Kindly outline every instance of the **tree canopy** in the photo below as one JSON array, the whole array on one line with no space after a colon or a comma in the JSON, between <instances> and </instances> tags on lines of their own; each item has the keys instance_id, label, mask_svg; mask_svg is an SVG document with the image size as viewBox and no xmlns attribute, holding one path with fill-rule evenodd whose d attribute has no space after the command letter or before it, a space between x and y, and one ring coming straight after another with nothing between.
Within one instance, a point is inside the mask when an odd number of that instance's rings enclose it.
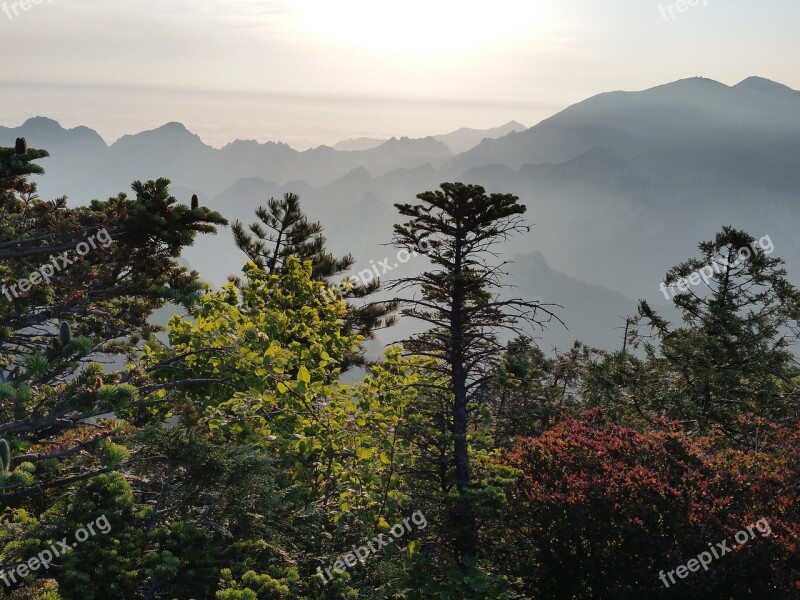
<instances>
[{"instance_id":1,"label":"tree canopy","mask_svg":"<svg viewBox=\"0 0 800 600\"><path fill-rule=\"evenodd\" d=\"M172 197L167 178L132 183L132 192L72 207L66 198L40 199L34 181L47 154L19 138L13 148L0 148L0 337L0 586L11 599L194 599L238 600L396 598L484 599L793 598L800 588L798 490L800 459L796 361L793 349L800 299L780 258L766 255L760 240L728 227L700 247L700 255L667 272L666 284L704 272L707 278L673 296L683 322L675 327L642 301L623 350L615 353L581 344L549 354L532 343L531 331L560 321L558 306L520 297L509 288L500 244L513 235L529 235L524 206L513 194L489 194L480 186L449 182L398 208L393 243L402 251L429 248L422 272L390 283L391 300L356 301L378 291L377 285L339 296L329 289L354 264L351 256L335 259L326 249L321 224L307 220L295 195L269 201L248 231L235 222L234 241L249 258L233 281L215 290L182 264L182 249L228 225L222 214ZM402 317L424 323L423 332L392 345L357 378L344 377L365 341L399 306ZM732 550L695 569L691 560L726 543ZM750 248L748 257L708 273L706 266ZM167 306L174 316L158 325L153 313Z\"/></svg>"}]
</instances>

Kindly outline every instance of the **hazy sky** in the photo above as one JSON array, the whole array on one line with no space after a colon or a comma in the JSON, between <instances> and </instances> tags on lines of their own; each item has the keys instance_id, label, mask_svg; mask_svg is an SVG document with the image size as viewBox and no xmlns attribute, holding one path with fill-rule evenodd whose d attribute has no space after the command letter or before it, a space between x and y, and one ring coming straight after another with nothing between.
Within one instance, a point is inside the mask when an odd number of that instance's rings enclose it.
<instances>
[{"instance_id":1,"label":"hazy sky","mask_svg":"<svg viewBox=\"0 0 800 600\"><path fill-rule=\"evenodd\" d=\"M530 126L571 104L602 91L640 89L699 74L732 85L750 75L760 75L800 89L797 25L800 20L800 1L702 0L680 13L674 0L479 0L43 0L23 11L17 1L0 0L0 53L4 57L0 80L0 124L13 126L34 115L50 116L66 126L89 125L110 141L124 134L156 127L168 121L179 121L217 147L235 138L284 141L300 148L357 136L381 137L445 133L462 126L490 128L514 119Z\"/></svg>"}]
</instances>

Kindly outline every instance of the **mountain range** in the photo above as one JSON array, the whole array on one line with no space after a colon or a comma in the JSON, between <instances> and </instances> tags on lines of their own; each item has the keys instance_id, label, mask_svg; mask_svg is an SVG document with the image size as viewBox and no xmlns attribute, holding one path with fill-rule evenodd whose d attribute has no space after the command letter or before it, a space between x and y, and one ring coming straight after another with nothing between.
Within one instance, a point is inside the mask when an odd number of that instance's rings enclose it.
<instances>
[{"instance_id":1,"label":"mountain range","mask_svg":"<svg viewBox=\"0 0 800 600\"><path fill-rule=\"evenodd\" d=\"M511 133L524 131L527 127L516 121L512 121L502 126L486 130L467 128L461 128L448 134L431 136L436 140L446 145L452 153L457 154L465 152L476 146L485 139L494 139L502 137ZM387 140L365 137L341 141L332 147L337 151L361 151L370 150L384 144Z\"/></svg>"},{"instance_id":2,"label":"mountain range","mask_svg":"<svg viewBox=\"0 0 800 600\"><path fill-rule=\"evenodd\" d=\"M412 201L416 194L454 180L484 185L489 192L514 192L527 207L532 233L507 242L502 255L517 257L511 271L516 294L561 304L568 329L552 326L542 336L542 344L564 348L575 338L612 349L620 346L619 318L632 313L636 298L645 298L674 318L658 288L668 268L697 254L697 245L727 225L739 227L758 237L769 234L795 283L800 272L796 232L800 198L800 92L757 76L731 86L704 78L685 79L642 91L604 93L580 102L529 129L513 122L492 131L461 130L443 136L348 142L299 152L280 142L235 141L220 149L212 148L178 122L119 139L109 147L95 131L84 127L65 129L53 120L37 116L14 128L0 127L0 142L9 145L18 135L51 153L39 189L44 198L67 194L77 204L127 190L133 180L165 176L173 180L173 193L184 202L196 192L204 203L230 218L252 223L255 209L269 198L289 191L299 194L310 217L323 223L333 252L354 254L361 269L395 251L386 245L398 216L392 204ZM246 260L234 245L229 230L201 239L185 256L205 278L219 285ZM382 332L384 343L408 331L402 324L396 331ZM421 262L403 268L422 269Z\"/></svg>"}]
</instances>

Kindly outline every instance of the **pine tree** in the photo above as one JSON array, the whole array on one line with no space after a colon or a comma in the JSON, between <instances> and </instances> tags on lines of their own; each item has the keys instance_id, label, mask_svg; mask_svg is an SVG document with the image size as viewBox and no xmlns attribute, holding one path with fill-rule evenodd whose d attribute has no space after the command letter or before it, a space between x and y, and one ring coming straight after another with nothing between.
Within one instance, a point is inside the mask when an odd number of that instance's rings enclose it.
<instances>
[{"instance_id":1,"label":"pine tree","mask_svg":"<svg viewBox=\"0 0 800 600\"><path fill-rule=\"evenodd\" d=\"M340 290L339 282L356 261L350 253L338 259L327 251L322 225L318 222L311 222L301 209L299 196L288 192L281 200L270 199L265 207L259 207L255 212L261 222L249 225L250 234L238 220L231 225L237 246L259 267L269 273L284 274L288 257L292 256L312 262L312 276L314 280L325 281ZM398 306L393 303L371 303L359 305L348 302L348 313L345 319L349 332L371 338L376 330L390 326L396 321L392 315ZM342 295L347 299L362 299L376 292L380 287L378 280L349 287ZM356 355L352 355L351 362L363 363Z\"/></svg>"},{"instance_id":2,"label":"pine tree","mask_svg":"<svg viewBox=\"0 0 800 600\"><path fill-rule=\"evenodd\" d=\"M18 138L14 148L0 148L0 208L5 210L12 214L20 212L31 198L35 197L36 191L36 183L28 181L28 176L44 174L44 169L32 161L50 156L46 151L28 148L24 138Z\"/></svg>"},{"instance_id":3,"label":"pine tree","mask_svg":"<svg viewBox=\"0 0 800 600\"><path fill-rule=\"evenodd\" d=\"M496 367L495 376L476 393L481 404L487 404L491 411L492 419L491 435L496 445L507 448L518 437L538 436L567 412L573 410L580 405L575 392L583 374L584 366L594 355L592 350L578 343L568 352L549 357L528 338L518 337L509 342Z\"/></svg>"},{"instance_id":4,"label":"pine tree","mask_svg":"<svg viewBox=\"0 0 800 600\"><path fill-rule=\"evenodd\" d=\"M259 207L255 212L261 223L251 224L249 234L238 220L231 224L237 246L258 266L269 273L283 273L288 256L294 256L302 260L312 260L313 278L319 280L329 278L344 272L354 264L353 256L348 255L340 259L335 258L325 250L326 238L322 235L323 227L319 222L310 222L300 207L300 198L296 194L286 193L281 200L273 198L269 200L266 207Z\"/></svg>"},{"instance_id":5,"label":"pine tree","mask_svg":"<svg viewBox=\"0 0 800 600\"><path fill-rule=\"evenodd\" d=\"M0 503L70 483L69 470L74 467L80 479L90 478L100 471L93 470L89 457L100 439L108 434L107 425L94 425L93 435L86 434L86 421L120 407L109 401L127 397L114 386L130 375L118 372L109 377L109 386L104 386L102 365L90 361L93 354L120 355L136 352L139 340L150 337L159 329L147 321L152 312L170 302L192 303L203 288L195 273L189 273L175 261L184 246L192 243L197 233L215 231L215 226L227 224L220 215L204 208L192 211L169 195L167 179L133 184L136 200L121 194L106 201L93 201L90 205L68 209L65 198L45 202L37 197L35 184L27 180L30 175L44 173L41 167L30 162L47 156L47 152L28 148L19 140L14 148L0 148L0 227L4 242L0 247L0 280L5 286L0 296L0 365L3 384L13 390L13 396L1 397L0 431L9 441L24 437L25 443L59 445L58 470L50 466L36 471L36 488L3 490ZM34 227L19 227L21 219L36 218ZM80 450L88 451L77 465L73 457ZM87 249L78 255L79 245ZM57 259L66 254L67 262ZM133 402L135 394L126 396Z\"/></svg>"},{"instance_id":6,"label":"pine tree","mask_svg":"<svg viewBox=\"0 0 800 600\"><path fill-rule=\"evenodd\" d=\"M657 373L649 379L654 391L642 398L653 416L666 416L684 421L701 429L719 427L732 436L743 429L735 423L738 416L749 412L769 419L780 419L797 412L799 405L794 380L799 372L790 346L798 339L800 316L800 292L787 281L783 259L767 255L760 241L743 231L726 226L714 239L700 244L700 256L686 261L668 271L664 284L677 285L682 278L695 279L696 285L681 284L672 302L682 314L683 327L673 327L644 301L640 303L636 324L646 327L647 333L634 329L630 334L636 345L644 343L650 371ZM661 344L659 349L647 340L652 336ZM669 384L664 391L661 381Z\"/></svg>"},{"instance_id":7,"label":"pine tree","mask_svg":"<svg viewBox=\"0 0 800 600\"><path fill-rule=\"evenodd\" d=\"M555 316L545 305L520 299L500 299L496 293L501 287L502 268L506 263L490 265L495 245L513 234L529 231L521 216L526 210L512 194L487 194L481 186L458 183L443 183L440 190L418 194L419 204L396 204L398 212L409 219L405 224L395 225L394 245L410 251L428 244L431 269L418 276L394 281L388 287L399 291L420 286L420 297L397 298L403 305L402 314L421 321L431 327L428 331L405 342L407 349L415 354L439 360L432 368L430 382L443 376L446 382L437 393L446 399L442 418L448 422L452 437L451 457L458 499L450 511L457 557L462 566L470 564L477 553L478 535L473 499L468 431L472 403L477 389L495 376L494 365L502 348L496 336L498 330L507 330L523 336L525 325L539 325ZM450 472L445 468L441 473L441 488L446 491L450 486Z\"/></svg>"}]
</instances>

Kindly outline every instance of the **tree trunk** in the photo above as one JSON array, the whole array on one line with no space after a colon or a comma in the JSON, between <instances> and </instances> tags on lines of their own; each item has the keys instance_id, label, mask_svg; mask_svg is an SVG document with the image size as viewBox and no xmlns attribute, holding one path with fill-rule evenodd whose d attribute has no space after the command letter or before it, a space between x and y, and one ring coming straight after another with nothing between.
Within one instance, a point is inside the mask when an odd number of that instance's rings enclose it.
<instances>
[{"instance_id":1,"label":"tree trunk","mask_svg":"<svg viewBox=\"0 0 800 600\"><path fill-rule=\"evenodd\" d=\"M475 519L472 508L472 499L468 496L471 486L471 477L467 435L468 421L467 374L464 363L464 344L465 324L463 320L463 311L465 299L464 285L460 278L462 269L461 228L458 222L456 237L458 241L454 258L456 279L453 290L453 300L451 322L451 357L452 383L454 396L453 415L454 457L458 495L458 502L452 514L456 535L456 550L460 564L464 565L464 559L475 557L477 550L477 535Z\"/></svg>"},{"instance_id":2,"label":"tree trunk","mask_svg":"<svg viewBox=\"0 0 800 600\"><path fill-rule=\"evenodd\" d=\"M468 494L471 487L471 475L467 435L468 421L466 383L462 366L453 364L453 382L455 397L453 412L454 457L456 476L456 483L459 494L458 504L453 511L452 515L456 532L456 548L459 560L463 565L463 558L475 557L477 550L477 535L475 518L472 509L472 501Z\"/></svg>"}]
</instances>

